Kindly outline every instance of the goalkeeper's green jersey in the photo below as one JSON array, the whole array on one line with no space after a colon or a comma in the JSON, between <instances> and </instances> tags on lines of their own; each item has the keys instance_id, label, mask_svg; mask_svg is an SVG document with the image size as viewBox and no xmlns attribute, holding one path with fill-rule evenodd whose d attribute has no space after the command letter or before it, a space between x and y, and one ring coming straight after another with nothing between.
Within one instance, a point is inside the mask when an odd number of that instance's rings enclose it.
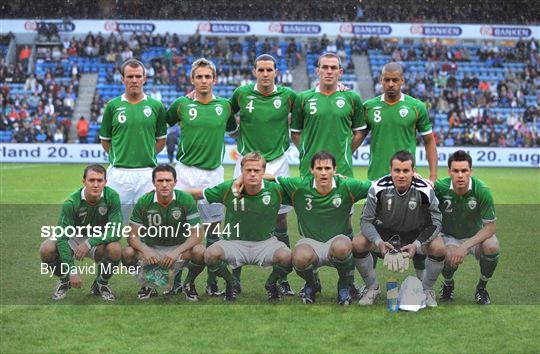
<instances>
[{"instance_id":1,"label":"goalkeeper's green jersey","mask_svg":"<svg viewBox=\"0 0 540 354\"><path fill-rule=\"evenodd\" d=\"M155 191L150 192L144 195L138 200L133 209L129 222L139 226L139 236L142 242L151 246L155 245L164 246L174 246L182 244L191 235L192 227L200 223L200 219L196 203L191 195L180 190L175 189L173 199L169 205L164 206L158 202Z\"/></svg>"},{"instance_id":2,"label":"goalkeeper's green jersey","mask_svg":"<svg viewBox=\"0 0 540 354\"><path fill-rule=\"evenodd\" d=\"M221 230L221 235L222 239L231 240L256 241L262 241L272 237L272 232L275 228L277 215L281 204L288 204L288 200L283 200L283 193L281 188L276 182L262 181L263 187L257 194L251 195L244 192L240 198L236 198L233 194L231 189L234 181L230 180L222 183L212 188L206 188L203 193L206 200L211 203L222 203L226 209L224 225Z\"/></svg>"},{"instance_id":3,"label":"goalkeeper's green jersey","mask_svg":"<svg viewBox=\"0 0 540 354\"><path fill-rule=\"evenodd\" d=\"M85 198L84 191L85 187L79 188L65 199L57 225L63 228L66 232L57 239L57 248L61 262L73 266L74 262L73 253L68 243L69 239L65 234L69 234L66 228L71 227L84 226L88 225L98 227L102 234L86 234L87 229L82 229L73 237L81 237L87 240L91 247L110 242L119 240L115 231L112 226L116 226L116 230L120 230L122 223L121 206L119 194L110 187L105 186L103 190L102 195L98 202L94 204L89 203ZM105 234L105 224L110 223L111 226Z\"/></svg>"},{"instance_id":4,"label":"goalkeeper's green jersey","mask_svg":"<svg viewBox=\"0 0 540 354\"><path fill-rule=\"evenodd\" d=\"M469 238L474 236L486 223L496 221L495 209L492 194L489 188L482 181L475 177L471 177L469 183L469 190L465 195L459 196L454 192L450 176L436 181L435 186L436 195L439 200L439 208L443 215L442 232L446 235L459 239Z\"/></svg>"},{"instance_id":5,"label":"goalkeeper's green jersey","mask_svg":"<svg viewBox=\"0 0 540 354\"><path fill-rule=\"evenodd\" d=\"M341 234L352 237L352 231L349 221L350 212L353 204L366 197L371 185L370 181L363 181L351 178L344 178L334 175L333 188L328 194L320 194L315 187L315 182L313 176L302 177L277 177L276 179L286 194L290 199L297 215L299 232L302 237L314 239L321 242L325 242L336 236Z\"/></svg>"},{"instance_id":6,"label":"goalkeeper's green jersey","mask_svg":"<svg viewBox=\"0 0 540 354\"><path fill-rule=\"evenodd\" d=\"M237 88L234 92L231 101L233 112L239 112L240 123L237 141L238 152L244 157L247 153L256 151L260 152L267 161L271 161L282 156L289 147L289 114L292 109L296 94L292 89L276 85L274 91L266 95L259 91L255 84L248 84Z\"/></svg>"}]
</instances>

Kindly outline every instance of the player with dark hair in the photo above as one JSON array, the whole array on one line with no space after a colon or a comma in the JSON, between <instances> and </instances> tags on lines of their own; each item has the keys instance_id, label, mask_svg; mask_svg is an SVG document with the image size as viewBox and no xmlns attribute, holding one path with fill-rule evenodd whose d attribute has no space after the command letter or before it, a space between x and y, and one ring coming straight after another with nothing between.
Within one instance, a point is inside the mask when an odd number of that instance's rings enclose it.
<instances>
[{"instance_id":1,"label":"player with dark hair","mask_svg":"<svg viewBox=\"0 0 540 354\"><path fill-rule=\"evenodd\" d=\"M423 265L425 259L414 258L418 254L427 255L426 266L426 272L422 280L427 305L431 307L437 307L433 286L444 265L446 250L439 234L441 227L441 214L438 207L438 201L433 190L425 180L415 177L414 162L414 157L409 151L399 151L393 155L390 161L390 174L375 181L371 187L363 211L361 221L361 234L354 237L353 243L356 265L366 284L366 291L358 304L365 305L371 305L381 292L373 265L373 259L369 252L376 252L385 257L391 249L400 252L406 252L405 257L412 258L416 269Z\"/></svg>"},{"instance_id":2,"label":"player with dark hair","mask_svg":"<svg viewBox=\"0 0 540 354\"><path fill-rule=\"evenodd\" d=\"M370 158L368 170L368 179L375 180L388 174L388 162L395 153L401 150L406 150L415 155L416 147L416 131L420 133L423 139L430 172L429 179L433 184L437 177L437 158L436 145L426 105L422 102L401 92L401 87L404 83L403 74L403 69L400 64L393 62L384 65L379 80L383 89L383 94L364 102L365 119L367 124L367 130L362 132L361 142L368 132L371 132L370 147Z\"/></svg>"},{"instance_id":3,"label":"player with dark hair","mask_svg":"<svg viewBox=\"0 0 540 354\"><path fill-rule=\"evenodd\" d=\"M360 145L363 138L361 130L366 128L363 113L362 100L359 94L351 90L347 91L338 91L338 82L343 72L339 57L333 53L325 53L318 58L317 73L320 79L319 85L315 88L299 93L293 107L291 127L291 136L300 153L300 172L302 176L308 176L310 172L310 160L318 152L324 150L330 152L336 159L337 164L336 168L337 173L351 177L353 176L352 161L352 154Z\"/></svg>"},{"instance_id":4,"label":"player with dark hair","mask_svg":"<svg viewBox=\"0 0 540 354\"><path fill-rule=\"evenodd\" d=\"M122 81L125 86L125 91L122 95L111 100L106 105L99 133L102 146L109 156L108 185L118 191L122 204L122 210L124 221L128 220L131 209L137 200L145 193L153 189L151 177L152 170L157 164L157 155L165 146L167 132L166 113L162 103L144 94L143 86L147 80L144 66L138 59L128 59L121 65Z\"/></svg>"},{"instance_id":5,"label":"player with dark hair","mask_svg":"<svg viewBox=\"0 0 540 354\"><path fill-rule=\"evenodd\" d=\"M121 246L114 230L121 227L122 221L121 208L119 195L111 188L106 186L107 181L105 168L98 164L93 164L86 167L83 174L83 186L68 196L64 202L58 224L65 232L57 238L49 238L41 244L40 253L42 261L48 264L52 272L60 279L53 295L53 300L59 300L64 298L70 287L81 288L83 284L82 278L75 267L74 260L81 260L85 257L89 257L99 264L99 273L91 287L91 294L98 295L108 301L114 301L115 297L108 283L114 273L114 267L118 266L121 255ZM93 229L81 228L74 237L68 237L67 228L74 227L84 227L88 225ZM94 227L99 228L100 234L94 233L98 231Z\"/></svg>"},{"instance_id":6,"label":"player with dark hair","mask_svg":"<svg viewBox=\"0 0 540 354\"><path fill-rule=\"evenodd\" d=\"M134 265L139 262L143 264L143 269L139 274L139 282L141 287L137 295L138 299L146 299L157 295L156 286L149 279L153 273L162 272L164 277L169 273L169 268L175 274L180 270L187 267L188 273L183 286L187 299L191 301L198 301L198 295L194 283L195 279L204 268L204 254L205 248L200 244L202 240L199 233L199 224L200 220L196 203L190 194L174 188L176 183L176 172L174 168L168 165L159 165L151 172L155 190L146 194L137 201L130 218L131 232L128 241L129 246L124 249L122 257L123 263L127 265ZM167 292L171 295L178 294L181 290Z\"/></svg>"},{"instance_id":7,"label":"player with dark hair","mask_svg":"<svg viewBox=\"0 0 540 354\"><path fill-rule=\"evenodd\" d=\"M255 60L252 72L256 79L256 84L248 84L237 88L234 92L231 101L233 112L238 113L240 122L237 140L237 148L240 155L244 156L248 153L258 151L267 160L266 172L279 176L289 176L289 168L287 158L285 154L289 147L289 115L292 109L296 94L292 89L275 84L275 79L278 74L275 57L267 54L261 54ZM287 213L293 208L283 205L278 215L274 235L288 246L290 246L287 227ZM285 277L279 282L279 289L285 295L295 295ZM235 178L241 175L241 157L236 162L234 173ZM232 271L239 282L241 266Z\"/></svg>"},{"instance_id":8,"label":"player with dark hair","mask_svg":"<svg viewBox=\"0 0 540 354\"><path fill-rule=\"evenodd\" d=\"M454 300L454 282L453 275L467 254L473 254L480 263L480 279L476 287L475 300L478 304L485 305L490 304L490 298L486 288L487 283L494 273L498 262L500 249L499 243L495 234L496 230L495 220L496 220L493 198L490 190L484 182L472 175L472 158L468 153L460 149L448 157L448 177L437 181L435 185L435 191L440 203L439 207L443 217L442 228L443 240L447 248L446 262L442 272L444 279L441 295L442 300L447 301Z\"/></svg>"},{"instance_id":9,"label":"player with dark hair","mask_svg":"<svg viewBox=\"0 0 540 354\"><path fill-rule=\"evenodd\" d=\"M214 63L204 58L200 58L192 64L191 81L194 87L193 99L186 97L181 97L175 100L167 111L167 121L169 125L180 124L180 138L178 148L176 169L178 177L176 187L182 190L201 187L212 187L224 181L224 170L222 163L225 150L224 133L235 134L237 126L229 101L213 94L213 88L216 82L216 69ZM223 217L223 205L215 203L211 204L202 200L197 202L202 222L208 225L206 233L207 239L207 247L218 240L217 228ZM209 273L206 292L210 295L216 296L220 294L215 278Z\"/></svg>"}]
</instances>

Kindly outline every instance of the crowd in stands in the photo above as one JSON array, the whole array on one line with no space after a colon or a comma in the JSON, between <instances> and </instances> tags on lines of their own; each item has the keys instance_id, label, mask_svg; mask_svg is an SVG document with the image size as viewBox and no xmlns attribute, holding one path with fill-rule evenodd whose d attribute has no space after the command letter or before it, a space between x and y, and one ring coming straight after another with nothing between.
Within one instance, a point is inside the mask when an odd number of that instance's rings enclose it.
<instances>
[{"instance_id":1,"label":"crowd in stands","mask_svg":"<svg viewBox=\"0 0 540 354\"><path fill-rule=\"evenodd\" d=\"M26 3L18 1L6 2L0 6L4 18L57 18L59 13L71 18L157 19L208 20L228 20L301 21L327 21L398 22L470 23L491 23L538 24L540 17L540 7L533 2L523 0L505 1L494 3L488 0L480 0L464 3L458 0L434 0L411 2L365 0L331 1L327 2L311 1L283 0L272 5L263 0L256 0L232 2L227 0L172 1L157 4L153 2L141 0L126 1L108 0L98 0L96 6L89 6L85 0L51 0L32 3L32 8L28 7Z\"/></svg>"},{"instance_id":2,"label":"crowd in stands","mask_svg":"<svg viewBox=\"0 0 540 354\"><path fill-rule=\"evenodd\" d=\"M1 98L0 131L10 132L9 140L21 143L44 142L54 142L59 143L68 141L69 130L77 96L79 75L75 72L69 80L64 80L65 73L60 70L47 70L43 75L38 76L33 73L26 74L27 70L29 53L23 53L29 50L29 46L24 46L20 51L23 55L19 55L15 65L5 65L3 57L0 63L0 82Z\"/></svg>"},{"instance_id":3,"label":"crowd in stands","mask_svg":"<svg viewBox=\"0 0 540 354\"><path fill-rule=\"evenodd\" d=\"M538 105L540 94L540 53L536 40L525 41L519 40L514 47L503 47L484 42L480 47L471 51L466 47L453 48L444 45L439 41L427 41L420 45L403 49L382 40L377 49L395 61L402 62L405 69L405 85L403 91L428 103L428 105L440 146L464 146L533 147L540 146L540 138L538 131L540 112ZM481 73L464 71L471 57L475 57L474 64ZM381 86L374 74L376 92L381 93ZM414 70L418 64L424 65L420 73ZM441 120L435 119L442 116L443 125L438 124Z\"/></svg>"},{"instance_id":4,"label":"crowd in stands","mask_svg":"<svg viewBox=\"0 0 540 354\"><path fill-rule=\"evenodd\" d=\"M21 46L18 51L18 59L15 65L0 65L0 78L2 93L2 113L0 121L0 131L13 130L12 140L19 142L45 141L50 142L68 141L68 134L78 90L78 81L81 69L75 61L65 65L71 58L84 58L107 64L103 77L104 83L115 87L114 94L98 89L91 105L91 115L86 119L73 118L79 141L97 142L95 132L101 121L105 103L122 91L120 65L124 60L134 57L141 58L147 66L148 82L145 93L169 105L173 99L190 91L189 68L192 61L201 56L208 57L217 63L218 87L227 87L219 95L228 97L237 86L252 82L252 63L257 54L272 53L286 69L277 79L281 84L290 85L293 80L291 71L305 54L308 64L308 75L312 75L310 60L326 50L336 52L342 59L346 75L354 75L354 65L350 54L381 53L385 62L392 60L403 63L405 70L405 84L403 91L428 103L439 145L518 146L540 146L537 130L538 108L538 94L540 87L538 43L534 40L518 41L514 47L506 47L487 42L475 47L447 45L438 40L426 40L421 43L402 45L375 37L345 39L339 36L330 39L326 36L308 39L303 47L295 39L259 38L252 36L241 40L233 37L203 37L197 33L189 37L181 37L174 34L159 35L139 34L106 36L89 33L84 39L65 38L60 46L38 51L34 59L50 64L42 74L26 73L29 46ZM503 76L486 77L470 71L461 72L471 62L479 63L483 68L503 70ZM372 68L376 94L380 94L381 88L377 81L380 68ZM511 62L519 66L506 67Z\"/></svg>"}]
</instances>

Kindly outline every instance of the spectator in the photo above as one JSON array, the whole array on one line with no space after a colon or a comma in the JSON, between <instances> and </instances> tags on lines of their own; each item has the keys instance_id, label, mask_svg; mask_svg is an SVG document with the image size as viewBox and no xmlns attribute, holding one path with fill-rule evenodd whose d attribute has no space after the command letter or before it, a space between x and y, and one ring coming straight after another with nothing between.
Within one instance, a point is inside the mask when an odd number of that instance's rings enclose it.
<instances>
[{"instance_id":1,"label":"spectator","mask_svg":"<svg viewBox=\"0 0 540 354\"><path fill-rule=\"evenodd\" d=\"M89 125L88 121L83 117L85 116L81 116L78 122L76 127L79 140L79 143L83 143L84 144L88 143L88 139Z\"/></svg>"}]
</instances>

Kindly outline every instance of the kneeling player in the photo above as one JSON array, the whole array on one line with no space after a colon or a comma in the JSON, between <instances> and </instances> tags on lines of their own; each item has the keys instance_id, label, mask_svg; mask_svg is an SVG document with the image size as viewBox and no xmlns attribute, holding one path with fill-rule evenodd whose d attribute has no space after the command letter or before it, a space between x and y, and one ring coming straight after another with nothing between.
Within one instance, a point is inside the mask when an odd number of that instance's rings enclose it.
<instances>
[{"instance_id":1,"label":"kneeling player","mask_svg":"<svg viewBox=\"0 0 540 354\"><path fill-rule=\"evenodd\" d=\"M444 259L446 252L442 239L438 234L441 228L441 214L438 207L438 201L433 190L427 182L414 176L414 156L406 151L400 151L393 156L390 163L391 174L375 181L370 189L363 212L361 222L361 233L353 238L353 245L357 266L366 283L367 290L358 303L362 305L371 305L381 292L373 266L373 259L369 253L371 251L378 252L383 256L395 247L389 242L398 241L401 246L399 251L406 252L408 257L412 258L416 268L423 265L423 257L420 262L415 259L415 254L427 255L426 268L426 274L421 278L426 298L426 306L437 307L433 286L444 265Z\"/></svg>"},{"instance_id":2,"label":"kneeling player","mask_svg":"<svg viewBox=\"0 0 540 354\"><path fill-rule=\"evenodd\" d=\"M82 276L77 273L74 263L74 259L81 260L85 257L92 258L98 265L98 274L91 288L91 294L98 295L108 301L114 301L115 297L108 283L121 258L121 247L119 241L114 232L114 227L119 228L122 223L121 207L118 193L111 188L106 186L106 171L101 165L95 164L86 167L83 174L83 186L70 195L64 202L58 224L64 233L56 239L53 237L43 242L40 248L40 255L43 262L48 264L51 271L60 278L52 298L56 300L63 299L70 288L81 288L83 284ZM76 230L74 237L67 238L68 229ZM100 228L102 235L88 233L91 227L93 232Z\"/></svg>"},{"instance_id":3,"label":"kneeling player","mask_svg":"<svg viewBox=\"0 0 540 354\"><path fill-rule=\"evenodd\" d=\"M435 185L436 194L441 202L439 206L443 216L442 230L444 242L447 248L446 264L442 272L444 278L444 282L441 293L441 298L446 301L453 300L454 294L454 284L453 275L467 254L474 254L480 264L480 279L476 287L475 300L478 304L485 305L490 304L490 298L486 288L487 281L492 277L498 262L499 254L499 243L495 234L496 228L495 222L496 218L494 204L490 189L479 179L471 176L472 172L472 158L468 153L462 150L458 150L448 158L449 177L437 181Z\"/></svg>"},{"instance_id":4,"label":"kneeling player","mask_svg":"<svg viewBox=\"0 0 540 354\"><path fill-rule=\"evenodd\" d=\"M277 183L263 180L266 163L265 159L256 151L245 155L241 163L241 167L243 183L243 190L238 197L232 193L233 180L226 181L212 188L189 190L198 200L203 198L210 203L221 203L226 207L225 221L220 240L211 245L205 252L205 261L208 266L209 271L225 279L226 283L225 301L233 301L236 297L236 288L237 282L228 269L227 264L235 269L244 265L258 265L264 267L273 266L273 270L267 280L265 286L269 301L279 300L281 296L278 288L277 281L292 271L290 249L273 235L280 204L284 204L282 189Z\"/></svg>"},{"instance_id":5,"label":"kneeling player","mask_svg":"<svg viewBox=\"0 0 540 354\"><path fill-rule=\"evenodd\" d=\"M176 183L176 170L168 165L160 165L153 170L152 177L155 190L146 194L137 201L130 218L131 232L128 242L129 246L124 249L122 257L124 265L135 265L140 261L144 267L139 277L141 287L137 295L138 299L146 299L157 295L155 285L147 280L149 272L157 272L171 270L175 273L187 266L188 274L183 287L188 301L198 301L198 295L194 283L195 279L204 268L204 247L200 244L202 239L199 235L199 216L195 200L188 194L182 191L173 189ZM176 294L182 291L182 284L174 283L168 294Z\"/></svg>"}]
</instances>

